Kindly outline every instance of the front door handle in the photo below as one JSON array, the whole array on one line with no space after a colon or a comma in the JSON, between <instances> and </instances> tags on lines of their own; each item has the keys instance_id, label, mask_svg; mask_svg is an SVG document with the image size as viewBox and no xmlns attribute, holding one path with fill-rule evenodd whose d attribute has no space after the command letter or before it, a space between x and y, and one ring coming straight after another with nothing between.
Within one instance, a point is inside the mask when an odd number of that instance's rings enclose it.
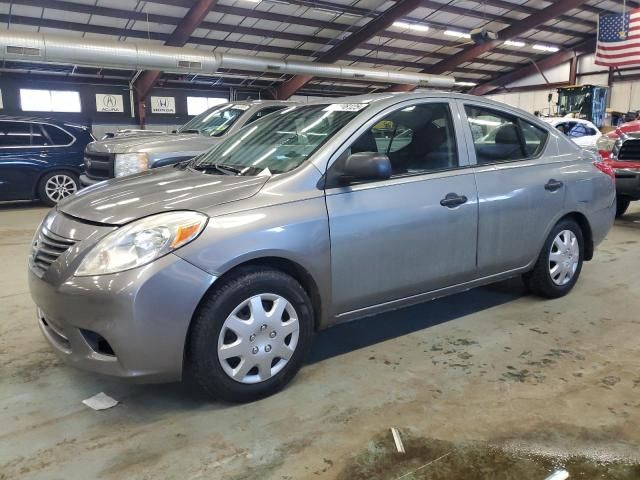
<instances>
[{"instance_id":1,"label":"front door handle","mask_svg":"<svg viewBox=\"0 0 640 480\"><path fill-rule=\"evenodd\" d=\"M48 152L45 150L41 151L40 150L39 156L45 158L43 157L48 157Z\"/></svg>"},{"instance_id":2,"label":"front door handle","mask_svg":"<svg viewBox=\"0 0 640 480\"><path fill-rule=\"evenodd\" d=\"M459 195L455 193L448 193L440 202L441 205L448 208L454 208L467 202L468 198L463 195Z\"/></svg>"},{"instance_id":3,"label":"front door handle","mask_svg":"<svg viewBox=\"0 0 640 480\"><path fill-rule=\"evenodd\" d=\"M552 192L556 191L563 187L563 183L562 181L558 181L554 179L550 179L544 186L545 190Z\"/></svg>"}]
</instances>

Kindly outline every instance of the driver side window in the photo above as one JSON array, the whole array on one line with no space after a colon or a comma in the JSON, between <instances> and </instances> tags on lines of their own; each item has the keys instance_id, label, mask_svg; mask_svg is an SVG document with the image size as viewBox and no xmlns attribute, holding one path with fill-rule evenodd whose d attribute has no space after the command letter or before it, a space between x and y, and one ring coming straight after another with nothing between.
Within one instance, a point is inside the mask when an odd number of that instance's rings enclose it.
<instances>
[{"instance_id":1,"label":"driver side window","mask_svg":"<svg viewBox=\"0 0 640 480\"><path fill-rule=\"evenodd\" d=\"M388 155L392 168L392 176L402 176L455 168L459 166L453 123L448 103L424 103L402 108L391 113L362 134L352 143L347 153L372 152Z\"/></svg>"}]
</instances>

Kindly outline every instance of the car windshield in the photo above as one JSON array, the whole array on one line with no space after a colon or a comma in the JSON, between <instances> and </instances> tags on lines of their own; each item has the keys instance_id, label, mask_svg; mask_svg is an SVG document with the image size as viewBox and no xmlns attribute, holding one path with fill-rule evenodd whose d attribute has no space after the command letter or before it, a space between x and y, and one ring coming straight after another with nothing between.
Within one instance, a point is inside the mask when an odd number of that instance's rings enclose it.
<instances>
[{"instance_id":1,"label":"car windshield","mask_svg":"<svg viewBox=\"0 0 640 480\"><path fill-rule=\"evenodd\" d=\"M241 116L251 106L240 104L226 104L222 106L217 106L203 112L178 129L178 133L196 133L207 136L216 137L222 136Z\"/></svg>"},{"instance_id":2,"label":"car windshield","mask_svg":"<svg viewBox=\"0 0 640 480\"><path fill-rule=\"evenodd\" d=\"M191 168L212 173L223 173L237 175L269 175L287 172L298 167L323 144L367 106L367 104L322 104L318 105L300 106L288 108L280 112L272 114L245 127L222 142L196 160Z\"/></svg>"}]
</instances>

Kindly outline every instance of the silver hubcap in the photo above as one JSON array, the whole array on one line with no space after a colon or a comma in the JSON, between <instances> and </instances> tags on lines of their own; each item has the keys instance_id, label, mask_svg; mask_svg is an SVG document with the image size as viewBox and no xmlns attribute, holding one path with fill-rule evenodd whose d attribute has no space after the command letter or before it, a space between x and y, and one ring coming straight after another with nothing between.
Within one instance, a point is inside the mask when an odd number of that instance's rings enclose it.
<instances>
[{"instance_id":1,"label":"silver hubcap","mask_svg":"<svg viewBox=\"0 0 640 480\"><path fill-rule=\"evenodd\" d=\"M580 256L580 250L577 237L571 230L562 230L555 238L552 244L549 259L549 271L552 281L557 285L565 285L571 281L578 267Z\"/></svg>"},{"instance_id":2,"label":"silver hubcap","mask_svg":"<svg viewBox=\"0 0 640 480\"><path fill-rule=\"evenodd\" d=\"M223 369L228 376L241 383L252 384L266 381L282 370L294 354L299 339L299 323L298 316L292 304L280 295L266 293L251 297L236 307L224 322L218 340L218 358Z\"/></svg>"},{"instance_id":3,"label":"silver hubcap","mask_svg":"<svg viewBox=\"0 0 640 480\"><path fill-rule=\"evenodd\" d=\"M45 185L45 191L49 199L57 203L59 201L77 191L77 185L71 177L63 174L53 175L50 179L48 179Z\"/></svg>"}]
</instances>

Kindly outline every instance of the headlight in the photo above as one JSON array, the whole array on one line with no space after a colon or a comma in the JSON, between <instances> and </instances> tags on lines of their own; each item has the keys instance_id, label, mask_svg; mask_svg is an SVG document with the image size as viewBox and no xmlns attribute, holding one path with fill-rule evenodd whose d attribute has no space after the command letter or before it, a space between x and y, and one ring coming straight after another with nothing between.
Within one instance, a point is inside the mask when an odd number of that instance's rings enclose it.
<instances>
[{"instance_id":1,"label":"headlight","mask_svg":"<svg viewBox=\"0 0 640 480\"><path fill-rule=\"evenodd\" d=\"M149 168L147 153L131 153L129 154L116 154L115 159L115 165L114 172L116 177L126 176L144 171Z\"/></svg>"},{"instance_id":2,"label":"headlight","mask_svg":"<svg viewBox=\"0 0 640 480\"><path fill-rule=\"evenodd\" d=\"M188 211L178 211L158 214L147 217L122 227L111 233L98 242L83 260L75 273L76 276L89 276L115 273L145 265L193 241L200 233L206 225L208 217L200 213Z\"/></svg>"},{"instance_id":3,"label":"headlight","mask_svg":"<svg viewBox=\"0 0 640 480\"><path fill-rule=\"evenodd\" d=\"M598 151L611 152L615 146L616 140L609 137L603 135L597 140L596 145Z\"/></svg>"}]
</instances>

